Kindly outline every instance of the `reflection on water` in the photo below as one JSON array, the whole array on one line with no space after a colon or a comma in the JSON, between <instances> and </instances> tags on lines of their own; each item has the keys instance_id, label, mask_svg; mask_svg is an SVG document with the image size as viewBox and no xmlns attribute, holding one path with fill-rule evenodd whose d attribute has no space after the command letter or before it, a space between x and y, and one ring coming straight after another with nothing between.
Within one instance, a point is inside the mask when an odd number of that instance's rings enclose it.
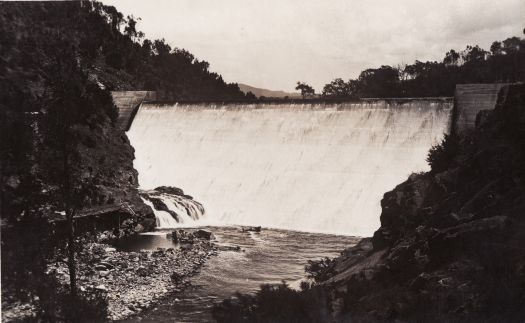
<instances>
[{"instance_id":1,"label":"reflection on water","mask_svg":"<svg viewBox=\"0 0 525 323\"><path fill-rule=\"evenodd\" d=\"M171 231L159 231L161 230L155 232L155 234L144 234L126 237L119 240L116 244L116 248L120 251L139 251L144 249L149 250L159 248L171 248L175 246L175 245L171 240L166 238L166 234Z\"/></svg>"},{"instance_id":2,"label":"reflection on water","mask_svg":"<svg viewBox=\"0 0 525 323\"><path fill-rule=\"evenodd\" d=\"M211 311L213 304L231 296L237 291L244 293L256 292L261 284L268 283L279 283L283 280L293 286L298 286L299 281L304 278L304 267L308 260L314 260L323 257L335 257L345 248L355 244L359 239L354 237L269 229L263 229L260 233L246 232L234 227L215 227L210 229L215 234L218 244L241 246L243 252L229 251L221 251L218 256L210 259L198 275L192 278L192 286L180 293L173 294L162 302L155 308L148 311L130 321L157 322L212 322ZM121 248L128 250L173 246L172 242L166 239L164 234L155 236L140 236L134 240L121 244Z\"/></svg>"}]
</instances>

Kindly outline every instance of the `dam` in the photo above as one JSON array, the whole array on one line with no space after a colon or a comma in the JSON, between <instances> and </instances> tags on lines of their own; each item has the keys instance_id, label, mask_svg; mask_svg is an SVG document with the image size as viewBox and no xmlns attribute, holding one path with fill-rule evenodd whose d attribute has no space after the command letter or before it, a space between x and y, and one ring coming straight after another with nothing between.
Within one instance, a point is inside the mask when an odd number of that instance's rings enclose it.
<instances>
[{"instance_id":1,"label":"dam","mask_svg":"<svg viewBox=\"0 0 525 323\"><path fill-rule=\"evenodd\" d=\"M380 203L383 194L402 182L412 173L429 170L426 159L429 148L440 141L444 133L449 132L452 99L374 99L355 102L267 103L142 103L128 132L130 140L136 151L135 167L139 172L139 182L142 189L150 189L163 185L180 187L204 205L207 215L190 225L252 225L293 230L366 236L370 235L379 227Z\"/></svg>"}]
</instances>

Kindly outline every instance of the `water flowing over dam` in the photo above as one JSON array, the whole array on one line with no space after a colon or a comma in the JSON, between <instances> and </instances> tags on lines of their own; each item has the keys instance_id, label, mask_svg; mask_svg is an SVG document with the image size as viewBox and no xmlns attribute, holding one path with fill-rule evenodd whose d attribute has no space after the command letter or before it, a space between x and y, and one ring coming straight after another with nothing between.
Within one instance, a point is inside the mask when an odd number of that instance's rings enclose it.
<instances>
[{"instance_id":1,"label":"water flowing over dam","mask_svg":"<svg viewBox=\"0 0 525 323\"><path fill-rule=\"evenodd\" d=\"M380 201L384 193L403 181L413 172L425 171L429 169L425 159L430 147L438 142L448 130L452 105L451 100L439 99L371 100L363 102L290 104L286 103L232 104L164 104L142 103L128 134L136 153L135 167L139 172L140 188L149 189L162 185L181 187L204 205L206 216L194 223L221 225L256 225L295 230L353 235L370 235L379 227Z\"/></svg>"}]
</instances>

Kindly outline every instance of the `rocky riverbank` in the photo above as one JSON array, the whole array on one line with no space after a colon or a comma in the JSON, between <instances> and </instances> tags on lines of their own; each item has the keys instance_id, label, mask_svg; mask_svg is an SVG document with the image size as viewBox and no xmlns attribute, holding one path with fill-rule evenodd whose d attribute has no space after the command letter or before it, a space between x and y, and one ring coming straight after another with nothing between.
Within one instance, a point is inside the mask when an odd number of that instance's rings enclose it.
<instances>
[{"instance_id":1,"label":"rocky riverbank","mask_svg":"<svg viewBox=\"0 0 525 323\"><path fill-rule=\"evenodd\" d=\"M194 238L177 244L172 248L158 248L154 250L141 250L137 252L118 251L113 245L107 243L93 242L85 243L83 250L79 253L77 267L78 287L81 292L89 294L99 294L107 303L107 320L121 320L139 313L144 310L153 306L162 298L172 292L179 291L189 284L189 278L196 273L208 258L217 254L217 247L211 240L214 235L210 235L196 234ZM7 322L34 317L39 304L38 298L32 298L30 302L10 301L3 296L2 313L2 321ZM69 278L68 270L65 263L58 261L48 265L48 274L56 277L58 282L64 286L68 286Z\"/></svg>"}]
</instances>

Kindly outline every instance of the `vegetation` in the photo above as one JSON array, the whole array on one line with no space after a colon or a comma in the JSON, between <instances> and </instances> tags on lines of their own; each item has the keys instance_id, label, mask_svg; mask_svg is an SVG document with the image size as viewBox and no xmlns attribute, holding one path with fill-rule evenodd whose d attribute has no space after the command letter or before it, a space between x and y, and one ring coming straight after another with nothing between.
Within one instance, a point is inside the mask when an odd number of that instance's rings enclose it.
<instances>
[{"instance_id":1,"label":"vegetation","mask_svg":"<svg viewBox=\"0 0 525 323\"><path fill-rule=\"evenodd\" d=\"M328 304L323 290L319 288L310 288L308 284L303 284L301 292L290 288L283 282L281 285L262 285L260 290L254 295L249 295L237 294L236 298L223 301L223 303L214 307L213 312L213 316L219 323L234 322L312 322L328 322L330 319Z\"/></svg>"},{"instance_id":2,"label":"vegetation","mask_svg":"<svg viewBox=\"0 0 525 323\"><path fill-rule=\"evenodd\" d=\"M315 91L312 86L309 85L305 83L299 82L297 82L297 85L295 89L300 91L301 93L302 98L304 99L315 95Z\"/></svg>"},{"instance_id":3,"label":"vegetation","mask_svg":"<svg viewBox=\"0 0 525 323\"><path fill-rule=\"evenodd\" d=\"M49 53L58 45L61 50L65 44L75 50L79 61L91 80L110 90L155 90L164 92L168 98L180 100L235 100L246 99L236 84L226 84L220 75L209 71L209 62L199 60L186 50L172 47L163 40L151 40L143 38L144 34L136 29L138 19L131 16L125 17L114 7L91 1L51 3L44 2L20 4L2 3L0 18L2 22L0 38L5 68L18 66L36 72L41 65L55 63L49 60ZM25 79L36 77L38 75L26 75ZM61 44L57 44L60 40L68 40Z\"/></svg>"},{"instance_id":4,"label":"vegetation","mask_svg":"<svg viewBox=\"0 0 525 323\"><path fill-rule=\"evenodd\" d=\"M454 158L458 154L459 144L459 140L458 135L453 133L451 134L445 134L442 142L436 145L432 146L429 152L427 157L427 161L431 167L432 173L437 173L441 172L445 170L452 165Z\"/></svg>"},{"instance_id":5,"label":"vegetation","mask_svg":"<svg viewBox=\"0 0 525 323\"><path fill-rule=\"evenodd\" d=\"M324 86L322 96L328 98L398 97L428 97L453 96L456 84L467 83L493 83L497 82L510 83L525 80L525 40L517 37L512 37L502 41L495 41L491 46L489 51L483 49L478 46L467 46L465 50L459 52L454 50L447 52L441 62L433 61L424 62L418 61L409 65L395 67L384 65L378 68L370 68L362 71L357 79L351 79L346 82L342 78L337 78Z\"/></svg>"}]
</instances>

